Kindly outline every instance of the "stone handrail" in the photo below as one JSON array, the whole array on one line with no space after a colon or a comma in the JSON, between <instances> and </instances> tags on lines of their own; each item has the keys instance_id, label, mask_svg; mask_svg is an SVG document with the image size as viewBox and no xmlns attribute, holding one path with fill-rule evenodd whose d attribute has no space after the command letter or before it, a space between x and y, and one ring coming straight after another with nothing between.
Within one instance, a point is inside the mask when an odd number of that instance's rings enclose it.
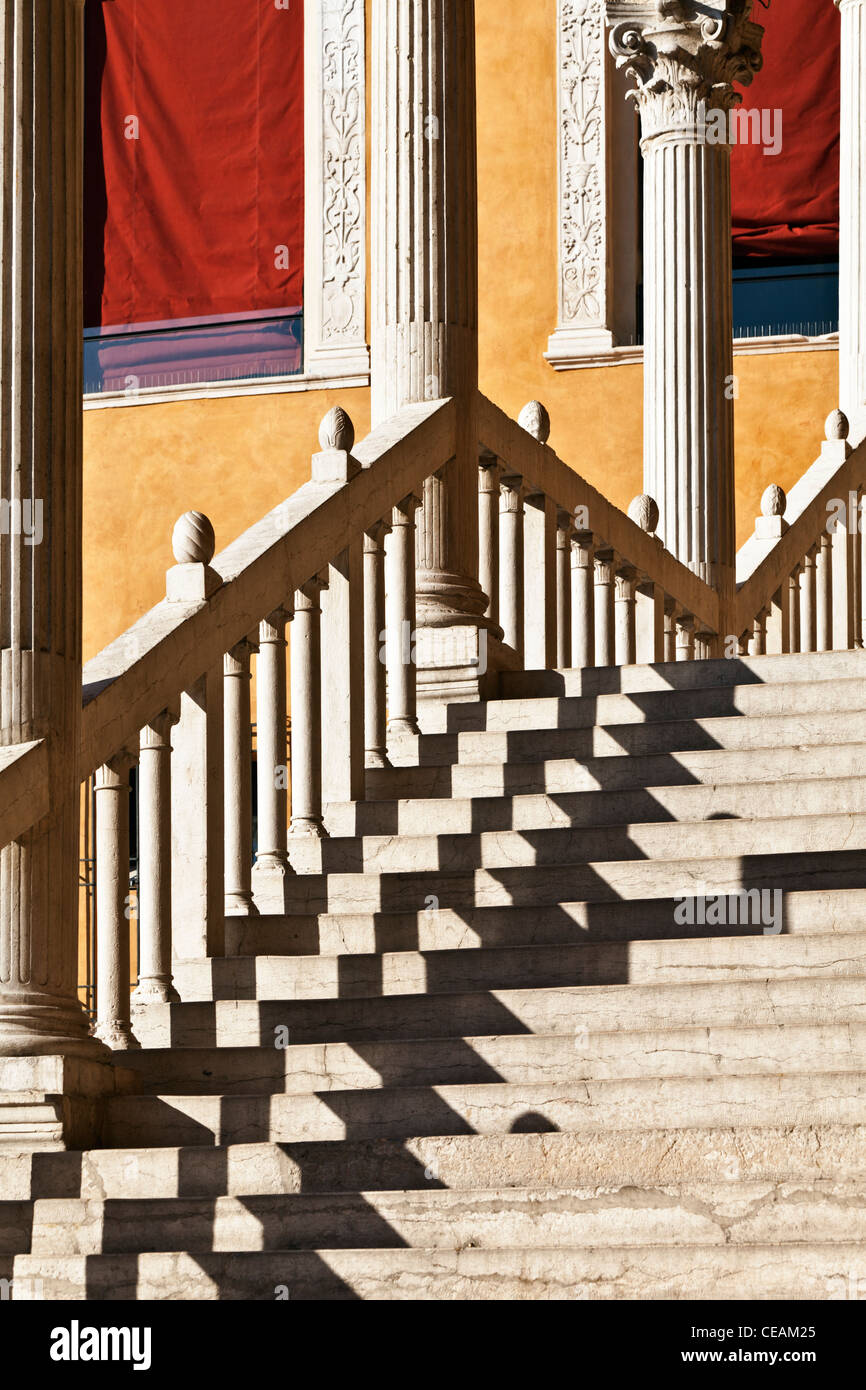
<instances>
[{"instance_id":1,"label":"stone handrail","mask_svg":"<svg viewBox=\"0 0 866 1390\"><path fill-rule=\"evenodd\" d=\"M852 450L848 442L848 421L836 410L828 419L822 453L786 497L780 487L767 488L754 534L740 550L737 562L738 590L723 620L727 632L741 639L755 655L764 651L787 652L844 649L863 644L866 607L864 596L866 529L863 524L863 490L866 483L866 440Z\"/></svg>"}]
</instances>

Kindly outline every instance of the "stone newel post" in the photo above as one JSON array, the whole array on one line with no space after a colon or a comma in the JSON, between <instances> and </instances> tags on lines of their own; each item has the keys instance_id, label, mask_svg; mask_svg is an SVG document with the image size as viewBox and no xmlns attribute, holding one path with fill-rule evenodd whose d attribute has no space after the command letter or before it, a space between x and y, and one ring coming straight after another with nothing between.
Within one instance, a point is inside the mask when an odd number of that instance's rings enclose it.
<instances>
[{"instance_id":1,"label":"stone newel post","mask_svg":"<svg viewBox=\"0 0 866 1390\"><path fill-rule=\"evenodd\" d=\"M858 442L866 431L866 90L863 83L866 66L866 0L835 0L841 13L840 238L840 404L851 422L853 442Z\"/></svg>"},{"instance_id":2,"label":"stone newel post","mask_svg":"<svg viewBox=\"0 0 866 1390\"><path fill-rule=\"evenodd\" d=\"M108 1056L88 1035L87 1020L76 995L77 981L81 679L82 192L83 0L0 0L0 157L2 164L0 235L0 495L11 519L0 535L0 746L45 740L49 757L50 815L23 838L0 850L0 1056ZM23 1124L14 1132L22 1147L30 1147L31 1136ZM44 1089L34 1073L33 1090Z\"/></svg>"},{"instance_id":3,"label":"stone newel post","mask_svg":"<svg viewBox=\"0 0 866 1390\"><path fill-rule=\"evenodd\" d=\"M712 0L712 5L691 0L607 0L612 52L637 84L631 94L641 114L644 166L644 316L645 320L644 491L658 500L661 511L660 532L667 548L721 593L733 593L735 564L730 146L728 142L728 114L739 99L732 83L748 84L760 67L763 30L749 19L753 0Z\"/></svg>"},{"instance_id":4,"label":"stone newel post","mask_svg":"<svg viewBox=\"0 0 866 1390\"><path fill-rule=\"evenodd\" d=\"M476 142L474 0L375 0L373 179L373 423L387 419L408 403L454 396L459 401L456 455L425 484L417 527L416 574L418 694L478 694L479 629L486 629L487 600L478 583L478 501L476 403L478 372Z\"/></svg>"}]
</instances>

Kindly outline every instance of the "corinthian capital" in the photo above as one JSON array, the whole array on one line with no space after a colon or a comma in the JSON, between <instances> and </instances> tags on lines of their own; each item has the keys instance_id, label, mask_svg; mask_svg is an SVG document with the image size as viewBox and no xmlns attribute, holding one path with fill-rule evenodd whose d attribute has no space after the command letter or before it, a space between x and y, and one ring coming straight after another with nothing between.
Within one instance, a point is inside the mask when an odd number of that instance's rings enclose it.
<instances>
[{"instance_id":1,"label":"corinthian capital","mask_svg":"<svg viewBox=\"0 0 866 1390\"><path fill-rule=\"evenodd\" d=\"M644 140L663 134L698 130L707 110L727 111L742 99L733 84L749 85L762 64L761 47L764 29L750 20L754 0L606 0L606 21L611 27L610 46L618 67L624 69L637 85L628 95L636 101L641 114Z\"/></svg>"}]
</instances>

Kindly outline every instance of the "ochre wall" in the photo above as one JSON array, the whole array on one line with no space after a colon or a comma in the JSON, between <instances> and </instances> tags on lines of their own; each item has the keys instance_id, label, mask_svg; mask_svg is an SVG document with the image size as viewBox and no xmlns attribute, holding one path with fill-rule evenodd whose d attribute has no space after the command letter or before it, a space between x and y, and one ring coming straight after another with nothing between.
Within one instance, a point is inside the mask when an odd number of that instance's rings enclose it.
<instances>
[{"instance_id":1,"label":"ochre wall","mask_svg":"<svg viewBox=\"0 0 866 1390\"><path fill-rule=\"evenodd\" d=\"M546 402L553 421L551 443L561 456L624 508L641 488L642 371L638 365L555 373L542 357L556 323L557 281L556 0L477 0L478 57L481 389L513 416L534 396ZM85 418L85 657L90 657L163 595L172 526L180 513L194 507L212 517L220 549L307 479L320 418L337 400L351 412L359 438L370 428L368 391L345 390L267 395L88 411ZM818 454L824 418L836 403L837 358L832 351L737 357L737 499L739 544L750 534L762 490L771 481L789 488Z\"/></svg>"}]
</instances>

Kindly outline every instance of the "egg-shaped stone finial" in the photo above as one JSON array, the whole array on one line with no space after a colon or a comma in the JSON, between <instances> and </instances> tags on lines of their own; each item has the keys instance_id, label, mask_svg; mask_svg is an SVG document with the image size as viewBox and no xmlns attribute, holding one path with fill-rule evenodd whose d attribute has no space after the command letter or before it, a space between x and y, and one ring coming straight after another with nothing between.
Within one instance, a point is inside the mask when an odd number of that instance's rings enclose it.
<instances>
[{"instance_id":1,"label":"egg-shaped stone finial","mask_svg":"<svg viewBox=\"0 0 866 1390\"><path fill-rule=\"evenodd\" d=\"M763 517L784 517L787 505L787 497L785 492L778 484L771 484L764 492L761 501L761 509Z\"/></svg>"},{"instance_id":2,"label":"egg-shaped stone finial","mask_svg":"<svg viewBox=\"0 0 866 1390\"><path fill-rule=\"evenodd\" d=\"M335 406L326 414L321 423L319 431L319 441L322 451L335 450L351 453L355 440L355 432L353 423L347 412L341 406Z\"/></svg>"},{"instance_id":3,"label":"egg-shaped stone finial","mask_svg":"<svg viewBox=\"0 0 866 1390\"><path fill-rule=\"evenodd\" d=\"M546 444L549 438L551 430L550 414L541 402L534 400L528 403L520 413L518 422L522 428L540 442Z\"/></svg>"},{"instance_id":4,"label":"egg-shaped stone finial","mask_svg":"<svg viewBox=\"0 0 866 1390\"><path fill-rule=\"evenodd\" d=\"M208 517L199 511L188 511L179 518L172 532L172 547L175 560L178 564L186 564L197 563L209 565L214 556L216 543L214 529Z\"/></svg>"},{"instance_id":5,"label":"egg-shaped stone finial","mask_svg":"<svg viewBox=\"0 0 866 1390\"><path fill-rule=\"evenodd\" d=\"M828 416L825 425L825 434L826 440L832 442L845 441L849 438L850 427L848 418L841 409L836 409Z\"/></svg>"},{"instance_id":6,"label":"egg-shaped stone finial","mask_svg":"<svg viewBox=\"0 0 866 1390\"><path fill-rule=\"evenodd\" d=\"M659 524L660 514L658 505L654 498L647 494L641 494L634 498L628 508L628 516L645 532L651 535L655 533Z\"/></svg>"}]
</instances>

